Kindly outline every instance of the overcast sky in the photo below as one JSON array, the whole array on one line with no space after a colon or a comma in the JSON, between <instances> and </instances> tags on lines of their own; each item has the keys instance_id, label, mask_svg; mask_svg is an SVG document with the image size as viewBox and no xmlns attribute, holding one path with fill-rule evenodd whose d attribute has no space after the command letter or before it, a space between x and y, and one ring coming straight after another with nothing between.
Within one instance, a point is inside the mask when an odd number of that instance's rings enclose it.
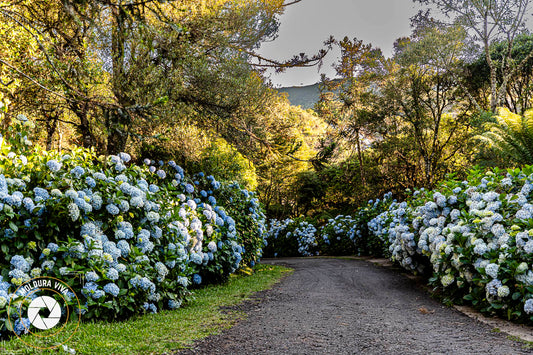
<instances>
[{"instance_id":1,"label":"overcast sky","mask_svg":"<svg viewBox=\"0 0 533 355\"><path fill-rule=\"evenodd\" d=\"M410 17L417 13L419 7L410 0L304 0L288 7L280 19L281 24L278 38L275 41L263 44L260 49L261 54L274 59L287 59L298 53L304 52L310 54L316 53L322 46L324 41L331 35L341 40L345 35L351 38L356 37L366 43L370 43L375 47L381 48L386 57L391 55L394 41L398 38L410 34ZM292 86L307 85L319 82L320 76L316 68L294 68L280 74L271 74L270 78L275 86ZM325 63L321 71L333 78L334 72L330 65L339 57L339 51L332 52L327 55Z\"/></svg>"}]
</instances>

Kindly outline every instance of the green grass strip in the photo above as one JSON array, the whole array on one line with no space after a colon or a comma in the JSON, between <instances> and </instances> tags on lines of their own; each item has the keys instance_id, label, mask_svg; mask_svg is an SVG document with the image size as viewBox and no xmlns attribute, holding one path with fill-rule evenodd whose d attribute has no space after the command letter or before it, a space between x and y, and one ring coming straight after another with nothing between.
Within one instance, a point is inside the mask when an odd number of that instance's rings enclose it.
<instances>
[{"instance_id":1,"label":"green grass strip","mask_svg":"<svg viewBox=\"0 0 533 355\"><path fill-rule=\"evenodd\" d=\"M195 341L220 332L224 329L230 328L237 321L243 318L243 314L238 312L225 312L219 308L237 305L250 297L252 293L268 289L292 270L284 267L259 264L255 266L253 275L232 275L227 283L219 285L213 285L194 291L194 298L179 309L171 311L163 311L157 314L150 314L137 317L121 322L94 322L82 323L78 330L66 344L70 349L75 349L77 354L158 354L171 352L188 347ZM0 354L32 354L65 353L62 348L53 350L41 351L29 347L16 337L0 343ZM35 337L32 335L26 335L22 338Z\"/></svg>"}]
</instances>

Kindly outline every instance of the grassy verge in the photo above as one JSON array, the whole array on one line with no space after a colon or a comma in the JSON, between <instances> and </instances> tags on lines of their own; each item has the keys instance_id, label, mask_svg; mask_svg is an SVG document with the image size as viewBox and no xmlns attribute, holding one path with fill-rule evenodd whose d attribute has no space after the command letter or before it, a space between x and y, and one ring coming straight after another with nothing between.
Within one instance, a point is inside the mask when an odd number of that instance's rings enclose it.
<instances>
[{"instance_id":1,"label":"grassy verge","mask_svg":"<svg viewBox=\"0 0 533 355\"><path fill-rule=\"evenodd\" d=\"M98 322L82 323L78 330L66 345L71 349L75 349L77 354L159 354L185 348L196 340L218 333L222 330L230 327L243 315L235 312L229 313L221 311L219 307L225 307L235 305L247 299L252 293L270 288L275 283L292 270L283 267L258 264L255 268L255 273L251 275L232 276L226 284L209 286L195 291L193 300L177 310L141 316L122 322ZM64 353L63 349L44 351L38 351L25 345L21 340L15 337L9 341L0 342L0 353L7 354Z\"/></svg>"}]
</instances>

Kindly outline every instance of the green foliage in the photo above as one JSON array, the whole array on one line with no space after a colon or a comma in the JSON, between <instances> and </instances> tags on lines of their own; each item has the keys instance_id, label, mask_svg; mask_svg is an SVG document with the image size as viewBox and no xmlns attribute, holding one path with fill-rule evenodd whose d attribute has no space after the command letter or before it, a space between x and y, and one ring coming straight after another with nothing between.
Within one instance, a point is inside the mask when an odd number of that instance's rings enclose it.
<instances>
[{"instance_id":1,"label":"green foliage","mask_svg":"<svg viewBox=\"0 0 533 355\"><path fill-rule=\"evenodd\" d=\"M533 109L525 112L523 116L511 112L505 108L500 108L497 115L495 116L496 122L490 122L485 125L485 133L476 137L478 139L487 144L490 150L497 154L505 161L507 166L511 166L516 165L521 166L533 163Z\"/></svg>"},{"instance_id":2,"label":"green foliage","mask_svg":"<svg viewBox=\"0 0 533 355\"><path fill-rule=\"evenodd\" d=\"M216 139L211 142L210 146L203 151L200 157L200 170L215 176L222 180L229 181L235 180L248 190L255 190L257 186L256 170L252 162L247 159L239 152L223 139Z\"/></svg>"}]
</instances>

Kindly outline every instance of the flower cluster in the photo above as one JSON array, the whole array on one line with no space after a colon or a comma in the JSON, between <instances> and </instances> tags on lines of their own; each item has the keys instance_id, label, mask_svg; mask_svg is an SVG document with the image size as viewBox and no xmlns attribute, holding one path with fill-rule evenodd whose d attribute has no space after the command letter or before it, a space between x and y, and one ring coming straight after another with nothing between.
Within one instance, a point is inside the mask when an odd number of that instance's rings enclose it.
<instances>
[{"instance_id":1,"label":"flower cluster","mask_svg":"<svg viewBox=\"0 0 533 355\"><path fill-rule=\"evenodd\" d=\"M71 282L83 302L85 319L126 317L136 313L153 312L166 308L174 309L179 306L189 287L221 280L244 265L251 265L260 259L264 242L264 213L254 194L233 183L224 183L201 173L190 177L176 164L146 160L144 165L135 165L127 153L105 158L85 149L77 149L67 154L44 152L39 148L25 152L26 165L21 165L15 146L3 145L0 152L3 170L0 180L0 222L3 231L0 236L1 257L0 268L0 319L6 315L5 301L9 301L16 286L36 276L50 276ZM24 319L12 319L23 330Z\"/></svg>"},{"instance_id":2,"label":"flower cluster","mask_svg":"<svg viewBox=\"0 0 533 355\"><path fill-rule=\"evenodd\" d=\"M358 236L357 224L353 217L349 216L339 215L337 217L328 220L327 224L323 225L320 231L321 238L320 239L320 249L322 254L331 255L352 255L356 254L356 239Z\"/></svg>"},{"instance_id":3,"label":"flower cluster","mask_svg":"<svg viewBox=\"0 0 533 355\"><path fill-rule=\"evenodd\" d=\"M265 255L273 257L292 256L305 256L318 255L318 241L316 237L317 231L316 227L310 222L303 220L286 219L282 221L272 219L269 223L269 227L266 233L266 246L264 251Z\"/></svg>"}]
</instances>

